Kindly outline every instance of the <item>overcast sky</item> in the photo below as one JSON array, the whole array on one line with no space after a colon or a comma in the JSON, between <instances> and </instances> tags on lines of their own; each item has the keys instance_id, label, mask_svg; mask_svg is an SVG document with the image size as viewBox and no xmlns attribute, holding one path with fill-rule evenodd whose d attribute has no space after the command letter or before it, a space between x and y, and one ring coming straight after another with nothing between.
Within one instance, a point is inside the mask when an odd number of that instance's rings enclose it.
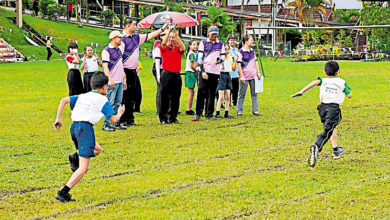
<instances>
[{"instance_id":1,"label":"overcast sky","mask_svg":"<svg viewBox=\"0 0 390 220\"><path fill-rule=\"evenodd\" d=\"M334 0L332 1L336 4L336 8L339 9L360 9L362 8L362 4L360 0Z\"/></svg>"}]
</instances>

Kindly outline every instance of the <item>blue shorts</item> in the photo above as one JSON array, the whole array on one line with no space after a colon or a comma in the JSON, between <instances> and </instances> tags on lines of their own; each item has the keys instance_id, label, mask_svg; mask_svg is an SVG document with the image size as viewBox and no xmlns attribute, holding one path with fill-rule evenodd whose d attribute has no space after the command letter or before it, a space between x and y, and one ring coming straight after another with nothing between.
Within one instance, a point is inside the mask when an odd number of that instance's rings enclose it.
<instances>
[{"instance_id":1,"label":"blue shorts","mask_svg":"<svg viewBox=\"0 0 390 220\"><path fill-rule=\"evenodd\" d=\"M217 90L232 90L232 80L230 74L231 73L225 72L221 72L221 74L218 81L218 85Z\"/></svg>"},{"instance_id":2,"label":"blue shorts","mask_svg":"<svg viewBox=\"0 0 390 220\"><path fill-rule=\"evenodd\" d=\"M96 143L93 125L87 122L73 122L73 123L70 130L71 136L77 150L78 148L79 152L79 156L87 158L94 157L96 156L94 152Z\"/></svg>"}]
</instances>

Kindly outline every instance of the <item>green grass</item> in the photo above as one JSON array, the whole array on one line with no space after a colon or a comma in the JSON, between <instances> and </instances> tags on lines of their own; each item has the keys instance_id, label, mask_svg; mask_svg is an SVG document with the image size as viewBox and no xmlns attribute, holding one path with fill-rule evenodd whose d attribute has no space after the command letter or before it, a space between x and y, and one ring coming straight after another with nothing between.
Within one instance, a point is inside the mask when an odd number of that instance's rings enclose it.
<instances>
[{"instance_id":1,"label":"green grass","mask_svg":"<svg viewBox=\"0 0 390 220\"><path fill-rule=\"evenodd\" d=\"M52 128L60 98L68 95L65 61L33 62L1 65L0 81L3 90L0 100L1 111L0 118L0 218L12 219L49 217L95 219L136 219L231 218L235 217L297 219L317 218L356 219L390 219L390 200L389 139L390 117L388 113L390 106L390 79L389 63L340 62L342 76L353 90L353 98L346 100L342 106L343 120L339 127L339 144L347 150L340 160L332 160L330 142L325 146L318 163L314 169L308 167L307 160L310 145L321 130L321 125L316 110L318 102L318 88L314 88L300 98L292 99L288 97L319 76L323 76L323 62L305 63L291 63L285 59L280 59L275 63L268 59L263 62L266 73L265 92L259 95L261 118L250 115L250 98L247 94L243 116L232 120L190 122L191 117L181 114L178 119L185 124L161 126L155 116L154 98L156 86L151 72L151 59L142 59L144 69L140 74L143 91L142 113L136 115L136 120L141 126L111 133L101 131L102 121L95 125L97 140L104 149L102 154L92 160L90 170L81 181L71 192L77 201L64 204L55 201L54 195L72 175L66 156L75 151L69 133L71 123L69 107L64 113L63 119L64 127L59 131ZM181 112L185 111L187 91L184 87L181 98Z\"/></svg>"}]
</instances>

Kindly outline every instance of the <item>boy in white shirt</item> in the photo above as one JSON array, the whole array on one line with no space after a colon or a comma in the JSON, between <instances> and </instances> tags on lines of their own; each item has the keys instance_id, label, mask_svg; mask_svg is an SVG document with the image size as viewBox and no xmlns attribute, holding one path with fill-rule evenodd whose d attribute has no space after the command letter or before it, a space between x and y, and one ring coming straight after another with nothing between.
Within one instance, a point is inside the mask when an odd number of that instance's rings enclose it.
<instances>
[{"instance_id":1,"label":"boy in white shirt","mask_svg":"<svg viewBox=\"0 0 390 220\"><path fill-rule=\"evenodd\" d=\"M346 94L348 98L352 98L351 87L350 89L344 79L338 78L339 73L339 64L335 61L328 61L325 65L325 74L329 77L325 78L319 78L309 84L299 92L290 97L295 97L302 96L306 91L317 85L320 86L320 98L321 104L317 107L324 131L318 135L314 143L310 147L311 152L308 160L309 166L314 167L316 162L318 159L318 154L330 138L333 148L334 159L339 159L344 150L342 147L337 146L337 126L341 121L342 117L340 107L344 100Z\"/></svg>"},{"instance_id":2,"label":"boy in white shirt","mask_svg":"<svg viewBox=\"0 0 390 220\"><path fill-rule=\"evenodd\" d=\"M62 189L58 193L55 197L58 200L62 202L67 202L74 201L69 193L70 189L77 184L87 171L89 166L90 158L95 156L101 153L102 149L99 144L95 140L95 136L93 126L96 123L104 116L108 117L111 123L117 123L124 112L124 106L119 107L117 116L106 96L109 81L107 76L102 72L97 72L92 76L91 83L93 91L75 96L66 97L62 99L59 105L56 120L53 127L58 130L62 127L61 118L66 104L69 104L72 111L71 116L73 122L71 128L71 137L76 147L79 151L79 155L76 154L69 157L71 163L71 167L74 172L70 179Z\"/></svg>"}]
</instances>

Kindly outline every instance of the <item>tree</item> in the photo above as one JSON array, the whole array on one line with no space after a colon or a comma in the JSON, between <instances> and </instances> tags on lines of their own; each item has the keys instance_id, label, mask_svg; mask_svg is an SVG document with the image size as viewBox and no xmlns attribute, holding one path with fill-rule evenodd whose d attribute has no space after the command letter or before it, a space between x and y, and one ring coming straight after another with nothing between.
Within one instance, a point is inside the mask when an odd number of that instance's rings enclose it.
<instances>
[{"instance_id":1,"label":"tree","mask_svg":"<svg viewBox=\"0 0 390 220\"><path fill-rule=\"evenodd\" d=\"M236 29L236 25L234 22L230 21L230 18L227 13L224 12L224 9L219 9L215 6L212 6L208 8L207 12L208 18L204 18L200 21L206 26L209 26L214 25L218 26L220 31L219 38L224 41L226 40L228 35L234 30Z\"/></svg>"},{"instance_id":2,"label":"tree","mask_svg":"<svg viewBox=\"0 0 390 220\"><path fill-rule=\"evenodd\" d=\"M44 17L46 17L51 18L49 17L53 16L54 10L56 4L58 5L56 1L54 0L40 0L39 3L39 9L43 16Z\"/></svg>"},{"instance_id":3,"label":"tree","mask_svg":"<svg viewBox=\"0 0 390 220\"><path fill-rule=\"evenodd\" d=\"M113 20L117 20L118 19L115 13L111 9L107 9L102 13L101 18L103 19L104 23L104 25L109 26L111 26L113 24Z\"/></svg>"},{"instance_id":4,"label":"tree","mask_svg":"<svg viewBox=\"0 0 390 220\"><path fill-rule=\"evenodd\" d=\"M355 10L345 10L337 9L334 14L336 18L335 20L336 22L349 23L356 23L358 20L359 15L359 11Z\"/></svg>"},{"instance_id":5,"label":"tree","mask_svg":"<svg viewBox=\"0 0 390 220\"><path fill-rule=\"evenodd\" d=\"M294 1L289 3L288 7L293 9L289 14L289 16L294 14L295 16L298 15L300 19L305 25L309 25L313 20L314 22L314 16L316 13L321 15L322 19L322 20L326 20L327 14L325 8L326 5L331 5L333 4L333 0L329 0L329 2L325 0L296 0Z\"/></svg>"},{"instance_id":6,"label":"tree","mask_svg":"<svg viewBox=\"0 0 390 220\"><path fill-rule=\"evenodd\" d=\"M360 15L360 20L362 25L373 25L390 24L390 9L381 7L377 5L372 5L370 6L366 6L361 10ZM364 33L369 36L369 40L372 45L373 46L381 50L385 49L385 45L389 40L390 32L390 28L374 28L372 29L364 29Z\"/></svg>"}]
</instances>

